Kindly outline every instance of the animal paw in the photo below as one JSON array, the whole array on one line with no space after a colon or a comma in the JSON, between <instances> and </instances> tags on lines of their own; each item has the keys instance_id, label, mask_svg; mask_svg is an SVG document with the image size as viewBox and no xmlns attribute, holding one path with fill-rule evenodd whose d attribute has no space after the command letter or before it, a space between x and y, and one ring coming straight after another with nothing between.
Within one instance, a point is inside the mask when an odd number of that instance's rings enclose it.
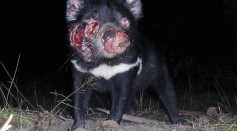
<instances>
[{"instance_id":1,"label":"animal paw","mask_svg":"<svg viewBox=\"0 0 237 131\"><path fill-rule=\"evenodd\" d=\"M113 120L107 120L103 122L101 126L101 128L105 129L108 128L114 128L119 126L117 122Z\"/></svg>"},{"instance_id":2,"label":"animal paw","mask_svg":"<svg viewBox=\"0 0 237 131\"><path fill-rule=\"evenodd\" d=\"M84 128L77 128L73 131L88 131Z\"/></svg>"}]
</instances>

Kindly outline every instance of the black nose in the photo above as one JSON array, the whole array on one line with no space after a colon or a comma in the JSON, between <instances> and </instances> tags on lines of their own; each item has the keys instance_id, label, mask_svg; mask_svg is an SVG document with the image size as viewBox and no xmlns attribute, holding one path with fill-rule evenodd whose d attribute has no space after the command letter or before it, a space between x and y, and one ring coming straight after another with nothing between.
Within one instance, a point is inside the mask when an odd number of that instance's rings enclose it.
<instances>
[{"instance_id":1,"label":"black nose","mask_svg":"<svg viewBox=\"0 0 237 131\"><path fill-rule=\"evenodd\" d=\"M112 38L116 36L115 30L109 30L105 31L102 38L103 38L105 44L110 38Z\"/></svg>"}]
</instances>

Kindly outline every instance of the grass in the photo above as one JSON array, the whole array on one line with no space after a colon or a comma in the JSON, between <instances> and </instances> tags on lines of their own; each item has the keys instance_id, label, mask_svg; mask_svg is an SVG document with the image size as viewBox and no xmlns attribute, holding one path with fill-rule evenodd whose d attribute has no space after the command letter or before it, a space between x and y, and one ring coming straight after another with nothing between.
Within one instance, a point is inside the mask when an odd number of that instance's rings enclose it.
<instances>
[{"instance_id":1,"label":"grass","mask_svg":"<svg viewBox=\"0 0 237 131\"><path fill-rule=\"evenodd\" d=\"M175 83L177 92L179 97L180 105L181 110L193 111L197 111L201 113L201 115L197 117L194 116L182 117L191 123L192 123L191 128L196 130L207 131L205 130L214 131L232 131L237 130L237 97L234 91L236 91L237 75L231 70L217 68L214 70L210 70L201 64L198 64L193 58L188 58L181 61L175 68L174 73L177 74ZM52 129L52 127L57 128L59 122L66 122L70 121L68 125L70 127L72 120L67 109L69 107L71 107L69 97L74 93L68 94L60 93L55 90L47 90L47 95L43 94L37 85L40 83L45 83L45 81L37 80L28 81L24 86L18 86L16 76L20 59L20 55L19 57L13 75L10 74L4 64L0 61L2 67L8 76L10 81L0 83L0 101L1 105L0 112L0 125L4 124L9 116L13 114L14 116L11 122L13 129L25 131L32 130L43 130ZM169 121L166 113L163 109L162 104L156 101L157 96L148 91L141 92L138 98L138 104L136 107L136 111L138 116L154 119L161 121ZM99 113L93 110L94 107L98 107L98 104L104 108L108 106L107 98L103 98L99 95L96 95L93 103L97 103L96 105L92 104L88 107L87 117L97 122L105 119L106 117L103 113ZM216 107L218 110L218 117L211 117L204 114L209 107ZM54 75L49 78L49 83L52 87L56 87L60 86L57 80L50 78L55 77ZM82 87L90 85L94 78L90 78ZM171 125L167 124L165 129L171 128ZM126 130L127 125L122 124ZM162 124L162 127L166 124Z\"/></svg>"},{"instance_id":2,"label":"grass","mask_svg":"<svg viewBox=\"0 0 237 131\"><path fill-rule=\"evenodd\" d=\"M176 65L179 65L175 67L174 74L176 74L176 83L175 81L177 91L181 97L180 98L183 103L183 108L190 108L196 110L204 110L208 108L208 106L220 106L225 111L231 111L237 109L236 97L237 85L236 86L237 80L237 76L235 72L229 69L221 68L217 65L208 67L207 65L198 63L195 59L191 57L192 58L186 58Z\"/></svg>"}]
</instances>

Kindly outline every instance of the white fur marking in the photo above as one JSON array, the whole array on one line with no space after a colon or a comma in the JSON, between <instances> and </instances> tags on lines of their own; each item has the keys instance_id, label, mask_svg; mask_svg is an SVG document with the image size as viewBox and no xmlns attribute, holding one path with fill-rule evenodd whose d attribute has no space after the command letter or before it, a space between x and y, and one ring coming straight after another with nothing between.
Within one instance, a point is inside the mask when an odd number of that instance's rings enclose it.
<instances>
[{"instance_id":1,"label":"white fur marking","mask_svg":"<svg viewBox=\"0 0 237 131\"><path fill-rule=\"evenodd\" d=\"M85 73L89 71L87 71L82 68L80 68L82 67L77 64L77 60L71 60L72 63L76 69L80 72Z\"/></svg>"},{"instance_id":2,"label":"white fur marking","mask_svg":"<svg viewBox=\"0 0 237 131\"><path fill-rule=\"evenodd\" d=\"M129 4L133 2L135 0L127 0L125 1Z\"/></svg>"},{"instance_id":3,"label":"white fur marking","mask_svg":"<svg viewBox=\"0 0 237 131\"><path fill-rule=\"evenodd\" d=\"M120 73L123 73L130 70L132 68L136 66L142 66L141 65L141 61L143 61L139 58L137 58L137 61L135 63L131 64L120 63L120 64L112 66L106 64L102 64L97 67L94 68L90 70L86 70L81 67L81 66L77 64L77 60L71 60L71 61L76 69L81 72L84 73L90 73L97 77L102 77L107 80L108 80L114 76ZM140 67L138 73L139 75L140 71L141 67Z\"/></svg>"},{"instance_id":4,"label":"white fur marking","mask_svg":"<svg viewBox=\"0 0 237 131\"><path fill-rule=\"evenodd\" d=\"M142 70L142 59L140 59L139 65L139 69L137 73L137 75L141 75L140 74Z\"/></svg>"}]
</instances>

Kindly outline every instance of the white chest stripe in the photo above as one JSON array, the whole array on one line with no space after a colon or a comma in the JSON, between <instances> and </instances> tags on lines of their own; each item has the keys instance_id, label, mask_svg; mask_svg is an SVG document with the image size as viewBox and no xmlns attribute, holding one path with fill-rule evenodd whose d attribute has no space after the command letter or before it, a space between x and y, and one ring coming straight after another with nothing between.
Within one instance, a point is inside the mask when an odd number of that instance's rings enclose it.
<instances>
[{"instance_id":1,"label":"white chest stripe","mask_svg":"<svg viewBox=\"0 0 237 131\"><path fill-rule=\"evenodd\" d=\"M109 79L116 75L116 74L123 73L130 70L132 68L136 66L140 66L141 69L141 64L142 60L139 58L136 59L138 60L134 63L130 64L121 63L117 65L111 66L106 64L102 64L97 67L94 68L90 70L86 70L81 67L81 66L77 64L77 60L71 60L72 63L77 70L83 73L90 73L97 77L103 77L103 78L108 80ZM139 71L138 74L140 73ZM140 68L139 70L141 70Z\"/></svg>"}]
</instances>

